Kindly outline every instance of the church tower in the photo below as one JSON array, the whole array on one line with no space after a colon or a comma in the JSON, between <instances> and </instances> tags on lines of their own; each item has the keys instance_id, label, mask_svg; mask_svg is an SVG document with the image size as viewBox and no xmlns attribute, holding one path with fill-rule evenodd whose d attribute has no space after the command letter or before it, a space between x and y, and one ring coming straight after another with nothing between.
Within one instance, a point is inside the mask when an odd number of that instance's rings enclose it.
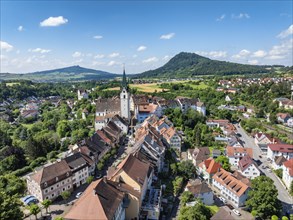
<instances>
[{"instance_id":1,"label":"church tower","mask_svg":"<svg viewBox=\"0 0 293 220\"><path fill-rule=\"evenodd\" d=\"M130 118L130 93L128 92L127 79L126 81L125 66L123 69L123 77L121 86L120 101L121 110L120 111L121 117L127 119L129 122Z\"/></svg>"}]
</instances>

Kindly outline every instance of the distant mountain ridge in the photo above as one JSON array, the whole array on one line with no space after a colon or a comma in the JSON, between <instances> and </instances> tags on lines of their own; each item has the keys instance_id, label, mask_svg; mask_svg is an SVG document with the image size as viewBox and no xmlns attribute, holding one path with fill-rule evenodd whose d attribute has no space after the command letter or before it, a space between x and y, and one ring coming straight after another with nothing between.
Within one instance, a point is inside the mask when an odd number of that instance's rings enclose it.
<instances>
[{"instance_id":1,"label":"distant mountain ridge","mask_svg":"<svg viewBox=\"0 0 293 220\"><path fill-rule=\"evenodd\" d=\"M135 77L143 78L156 77L160 78L164 77L173 78L185 78L200 75L226 75L243 74L247 74L268 73L271 66L261 66L255 65L241 64L223 61L213 60L199 55L194 53L181 52L168 61L165 65L154 70L146 71L140 74L135 75Z\"/></svg>"},{"instance_id":2,"label":"distant mountain ridge","mask_svg":"<svg viewBox=\"0 0 293 220\"><path fill-rule=\"evenodd\" d=\"M35 72L23 74L0 73L0 79L3 80L10 80L17 79L30 80L40 82L56 82L75 81L94 80L109 79L117 77L118 75L104 71L91 69L82 67L75 65L77 66L73 66L49 70Z\"/></svg>"}]
</instances>

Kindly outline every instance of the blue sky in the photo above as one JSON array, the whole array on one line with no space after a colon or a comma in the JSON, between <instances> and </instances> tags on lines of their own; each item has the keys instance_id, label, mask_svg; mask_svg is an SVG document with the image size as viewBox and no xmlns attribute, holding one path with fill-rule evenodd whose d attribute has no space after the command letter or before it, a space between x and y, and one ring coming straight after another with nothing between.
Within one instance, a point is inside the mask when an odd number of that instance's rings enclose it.
<instances>
[{"instance_id":1,"label":"blue sky","mask_svg":"<svg viewBox=\"0 0 293 220\"><path fill-rule=\"evenodd\" d=\"M293 1L167 1L10 1L1 0L1 30L0 34L1 46L1 67L0 72L22 73L76 65L117 73L121 73L123 62L128 73L137 73L159 67L181 51L192 52L215 59L242 63L259 64L275 64L292 65L292 36L293 30L292 13Z\"/></svg>"}]
</instances>

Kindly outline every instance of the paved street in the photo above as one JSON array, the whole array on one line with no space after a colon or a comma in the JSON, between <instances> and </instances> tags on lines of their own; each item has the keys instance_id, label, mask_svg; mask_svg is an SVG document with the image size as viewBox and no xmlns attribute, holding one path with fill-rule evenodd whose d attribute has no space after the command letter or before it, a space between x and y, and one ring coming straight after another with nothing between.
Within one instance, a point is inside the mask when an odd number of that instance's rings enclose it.
<instances>
[{"instance_id":1,"label":"paved street","mask_svg":"<svg viewBox=\"0 0 293 220\"><path fill-rule=\"evenodd\" d=\"M244 130L240 125L236 124L237 132L242 135L241 136L241 140L242 139L244 143L244 147L248 147L253 148L253 156L255 160L259 160L263 163L258 168L267 176L271 178L274 182L274 183L278 190L278 197L281 202L282 202L283 206L283 212L285 215L286 211L290 210L291 213L293 213L293 199L275 174L273 172L269 172L268 169L262 169L261 167L262 165L269 166L270 168L270 164L267 160L267 157L263 155L259 147L254 143L254 139L252 137L248 136ZM259 157L261 154L262 158Z\"/></svg>"}]
</instances>

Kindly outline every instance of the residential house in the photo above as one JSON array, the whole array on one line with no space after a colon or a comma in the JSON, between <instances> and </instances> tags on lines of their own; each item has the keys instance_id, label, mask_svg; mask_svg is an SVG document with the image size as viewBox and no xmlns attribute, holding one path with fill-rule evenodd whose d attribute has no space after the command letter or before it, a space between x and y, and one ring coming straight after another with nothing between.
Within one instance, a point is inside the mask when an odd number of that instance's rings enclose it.
<instances>
[{"instance_id":1,"label":"residential house","mask_svg":"<svg viewBox=\"0 0 293 220\"><path fill-rule=\"evenodd\" d=\"M88 99L88 95L89 95L87 91L83 89L78 89L77 94L78 96L78 100L87 99Z\"/></svg>"},{"instance_id":2,"label":"residential house","mask_svg":"<svg viewBox=\"0 0 293 220\"><path fill-rule=\"evenodd\" d=\"M193 109L201 113L202 113L203 116L206 116L206 108L203 102L202 101L201 103L199 99L192 99L184 97L177 97L176 100L178 102L179 106L182 111L182 112L186 112L189 108Z\"/></svg>"},{"instance_id":3,"label":"residential house","mask_svg":"<svg viewBox=\"0 0 293 220\"><path fill-rule=\"evenodd\" d=\"M143 201L140 214L139 219L145 219L158 220L160 219L161 207L162 190L157 188L151 188L147 190L146 195Z\"/></svg>"},{"instance_id":4,"label":"residential house","mask_svg":"<svg viewBox=\"0 0 293 220\"><path fill-rule=\"evenodd\" d=\"M162 110L160 106L156 104L150 103L146 103L148 104L141 104L137 105L135 111L134 110L135 118L139 121L137 122L141 123L147 118L152 115L157 115L155 116L161 117L162 115Z\"/></svg>"},{"instance_id":5,"label":"residential house","mask_svg":"<svg viewBox=\"0 0 293 220\"><path fill-rule=\"evenodd\" d=\"M37 117L39 114L38 110L23 110L20 112L20 116L25 119L28 118L37 118Z\"/></svg>"},{"instance_id":6,"label":"residential house","mask_svg":"<svg viewBox=\"0 0 293 220\"><path fill-rule=\"evenodd\" d=\"M293 145L291 144L268 144L268 148L267 157L271 159L272 161L277 156L283 156L287 159L293 158Z\"/></svg>"},{"instance_id":7,"label":"residential house","mask_svg":"<svg viewBox=\"0 0 293 220\"><path fill-rule=\"evenodd\" d=\"M210 184L212 183L212 178L215 173L221 168L221 164L216 162L215 161L213 158L208 158L210 159L207 159L198 165L197 172L198 175L200 176Z\"/></svg>"},{"instance_id":8,"label":"residential house","mask_svg":"<svg viewBox=\"0 0 293 220\"><path fill-rule=\"evenodd\" d=\"M100 179L95 181L90 184L82 195L75 203L69 211L64 218L67 220L100 220L104 219L119 220L126 220L125 209L129 201L126 193L118 189L108 181L105 179Z\"/></svg>"},{"instance_id":9,"label":"residential house","mask_svg":"<svg viewBox=\"0 0 293 220\"><path fill-rule=\"evenodd\" d=\"M291 117L289 113L277 113L276 117L277 115L277 121L284 124L287 124L288 119Z\"/></svg>"},{"instance_id":10,"label":"residential house","mask_svg":"<svg viewBox=\"0 0 293 220\"><path fill-rule=\"evenodd\" d=\"M274 169L283 169L283 163L287 161L286 158L285 159L282 155L280 156L275 156L274 161L273 159L272 165Z\"/></svg>"},{"instance_id":11,"label":"residential house","mask_svg":"<svg viewBox=\"0 0 293 220\"><path fill-rule=\"evenodd\" d=\"M225 100L227 102L231 102L232 100L232 98L228 95L226 95Z\"/></svg>"},{"instance_id":12,"label":"residential house","mask_svg":"<svg viewBox=\"0 0 293 220\"><path fill-rule=\"evenodd\" d=\"M72 178L72 174L71 170L65 159L49 165L43 167L39 170L32 174L27 176L27 186L28 192L36 197L40 201L47 199L53 200L57 198L62 192L67 191L72 191L73 189Z\"/></svg>"},{"instance_id":13,"label":"residential house","mask_svg":"<svg viewBox=\"0 0 293 220\"><path fill-rule=\"evenodd\" d=\"M132 187L136 191L140 194L139 201L134 198L130 198L131 202L129 207L126 211L126 219L131 219L138 218L140 209L147 190L151 186L153 173L153 169L151 168L150 163L144 162L146 161L141 161L131 154L129 154L117 167L116 169L109 169L107 175L109 180L119 183L124 183Z\"/></svg>"},{"instance_id":14,"label":"residential house","mask_svg":"<svg viewBox=\"0 0 293 220\"><path fill-rule=\"evenodd\" d=\"M209 158L210 158L210 151L208 147L199 147L201 148L189 149L188 148L187 154L187 158L193 162L194 166L196 166L198 165Z\"/></svg>"},{"instance_id":15,"label":"residential house","mask_svg":"<svg viewBox=\"0 0 293 220\"><path fill-rule=\"evenodd\" d=\"M118 115L116 115L110 120L113 122L120 128L123 134L127 134L128 132L128 122L123 119L123 118Z\"/></svg>"},{"instance_id":16,"label":"residential house","mask_svg":"<svg viewBox=\"0 0 293 220\"><path fill-rule=\"evenodd\" d=\"M248 154L241 159L239 160L238 164L239 170L241 173L241 174L250 179L253 179L259 176L260 176L260 170L259 170L257 165Z\"/></svg>"},{"instance_id":17,"label":"residential house","mask_svg":"<svg viewBox=\"0 0 293 220\"><path fill-rule=\"evenodd\" d=\"M245 205L245 202L248 196L248 191L249 193L250 188L247 184L240 180L239 180L233 175L225 170L221 168L220 170L214 174L212 183L215 188L220 191L221 195L225 198L226 198L229 203L238 208Z\"/></svg>"},{"instance_id":18,"label":"residential house","mask_svg":"<svg viewBox=\"0 0 293 220\"><path fill-rule=\"evenodd\" d=\"M208 119L206 123L208 127L212 128L216 127L220 128L223 127L229 123L229 120L223 119L218 120L216 119Z\"/></svg>"},{"instance_id":19,"label":"residential house","mask_svg":"<svg viewBox=\"0 0 293 220\"><path fill-rule=\"evenodd\" d=\"M293 117L290 117L287 121L287 126L292 128L293 126Z\"/></svg>"},{"instance_id":20,"label":"residential house","mask_svg":"<svg viewBox=\"0 0 293 220\"><path fill-rule=\"evenodd\" d=\"M174 149L178 152L180 153L181 151L181 138L174 127L173 126L166 129L167 128L162 128L160 131L163 137L172 149Z\"/></svg>"},{"instance_id":21,"label":"residential house","mask_svg":"<svg viewBox=\"0 0 293 220\"><path fill-rule=\"evenodd\" d=\"M187 191L191 192L196 199L200 199L205 205L211 205L214 203L213 194L212 190L211 189L205 181L202 182L200 179L196 179L194 180L190 180L187 184L185 191Z\"/></svg>"},{"instance_id":22,"label":"residential house","mask_svg":"<svg viewBox=\"0 0 293 220\"><path fill-rule=\"evenodd\" d=\"M283 174L282 178L287 188L290 189L291 184L293 184L292 181L293 183L293 158L291 158L291 159L283 163Z\"/></svg>"},{"instance_id":23,"label":"residential house","mask_svg":"<svg viewBox=\"0 0 293 220\"><path fill-rule=\"evenodd\" d=\"M81 185L86 183L86 180L89 176L89 167L87 162L79 151L69 156L64 158L64 159L70 168L72 175L72 180L73 188L79 187Z\"/></svg>"},{"instance_id":24,"label":"residential house","mask_svg":"<svg viewBox=\"0 0 293 220\"><path fill-rule=\"evenodd\" d=\"M226 154L229 160L229 163L233 166L238 167L238 164L241 159L245 156L248 155L252 158L253 158L253 149L251 148L233 147L230 146L226 147Z\"/></svg>"}]
</instances>

